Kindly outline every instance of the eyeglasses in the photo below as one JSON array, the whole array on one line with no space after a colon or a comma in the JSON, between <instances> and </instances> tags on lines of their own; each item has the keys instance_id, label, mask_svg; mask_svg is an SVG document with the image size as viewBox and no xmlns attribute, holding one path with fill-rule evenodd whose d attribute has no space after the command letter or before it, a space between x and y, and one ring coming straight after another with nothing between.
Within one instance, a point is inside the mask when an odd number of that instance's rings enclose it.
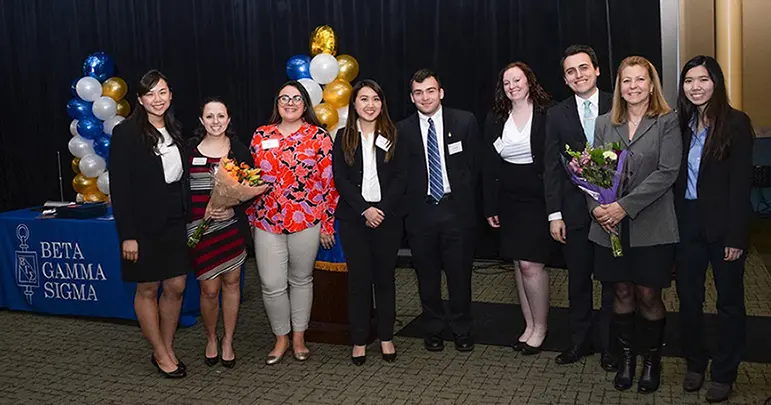
<instances>
[{"instance_id":1,"label":"eyeglasses","mask_svg":"<svg viewBox=\"0 0 771 405\"><path fill-rule=\"evenodd\" d=\"M304 101L302 96L298 95L292 96L286 95L282 95L278 97L278 99L279 104L285 105L289 104L291 100L293 102L292 103L296 105L301 103Z\"/></svg>"}]
</instances>

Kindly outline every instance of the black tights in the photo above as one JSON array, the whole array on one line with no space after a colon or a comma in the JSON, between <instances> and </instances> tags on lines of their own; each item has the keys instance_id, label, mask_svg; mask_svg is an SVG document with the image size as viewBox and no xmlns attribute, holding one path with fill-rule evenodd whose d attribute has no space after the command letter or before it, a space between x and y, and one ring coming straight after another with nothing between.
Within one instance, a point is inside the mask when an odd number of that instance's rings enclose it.
<instances>
[{"instance_id":1,"label":"black tights","mask_svg":"<svg viewBox=\"0 0 771 405\"><path fill-rule=\"evenodd\" d=\"M636 285L630 282L619 282L614 284L615 293L613 307L615 313L620 314L628 314L637 311L644 319L653 321L664 319L666 311L661 296L661 289Z\"/></svg>"}]
</instances>

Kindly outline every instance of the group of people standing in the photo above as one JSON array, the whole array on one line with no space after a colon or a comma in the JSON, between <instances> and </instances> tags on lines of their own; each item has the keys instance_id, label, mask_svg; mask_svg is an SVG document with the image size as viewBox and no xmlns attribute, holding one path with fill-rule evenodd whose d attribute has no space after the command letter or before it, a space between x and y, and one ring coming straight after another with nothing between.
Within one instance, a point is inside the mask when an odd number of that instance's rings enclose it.
<instances>
[{"instance_id":1,"label":"group of people standing","mask_svg":"<svg viewBox=\"0 0 771 405\"><path fill-rule=\"evenodd\" d=\"M586 45L569 46L561 61L564 81L575 95L555 105L525 62L510 63L499 72L492 108L480 134L474 114L442 106L444 91L437 73L422 68L410 78L410 97L418 112L395 124L390 118L383 90L373 80L361 80L353 87L346 126L332 138L315 117L309 95L301 84L292 80L279 87L269 124L257 129L248 148L231 135L229 109L221 99L206 100L195 137L186 143L171 110L171 89L164 75L153 70L141 78L135 112L114 130L110 166L114 214L122 247L124 280L138 282L135 307L142 331L153 346L152 362L165 377L185 377L187 368L174 354L173 343L187 271L193 268L201 284L201 309L208 340L204 352L206 365L235 366L233 339L240 297L240 270L253 240L266 311L276 340L264 362L276 365L290 349L297 360L304 361L311 355L304 339L313 300L312 272L318 247L333 247L336 220L348 268L352 363L364 365L374 289L378 336L384 361L394 362L395 270L398 250L405 230L418 279L426 350L443 351L442 331L449 326L457 351L472 351L471 274L477 222L475 206L477 184L481 177L484 216L490 226L501 230L500 257L518 264L515 277L526 327L513 347L524 355L538 354L548 331L549 278L544 266L561 246L569 273L571 346L555 358L557 364L571 364L599 349L603 369L616 372L614 387L624 391L634 384L638 352L644 359L637 390L646 393L658 390L665 314L660 290L669 287L674 263L681 306L683 346L689 366L683 383L686 391L700 390L709 359L700 342L706 266L712 264L718 295L720 336L707 399L717 401L728 398L742 357L745 320L743 274L746 253L753 130L747 115L729 107L722 71L713 57L695 56L682 70L677 113L667 105L655 67L643 57L629 56L619 65L613 95L598 90L599 65L594 51ZM571 183L564 167L566 145L575 150L618 142L629 152L617 202L601 206ZM263 185L255 199L225 210L208 207L214 167L224 155L262 169ZM185 236L207 218L215 220L198 246L188 249ZM602 309L592 320L592 277L602 282ZM609 233L620 232L624 255L612 256ZM441 296L442 269L446 277L450 305L445 306ZM221 295L224 333L220 340L216 328Z\"/></svg>"}]
</instances>

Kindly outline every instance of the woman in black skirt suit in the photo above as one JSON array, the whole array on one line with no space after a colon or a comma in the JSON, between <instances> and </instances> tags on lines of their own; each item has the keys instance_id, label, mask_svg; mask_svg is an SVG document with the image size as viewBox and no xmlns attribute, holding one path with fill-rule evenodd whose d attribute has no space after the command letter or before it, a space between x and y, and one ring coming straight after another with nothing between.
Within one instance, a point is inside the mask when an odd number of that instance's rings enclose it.
<instances>
[{"instance_id":1,"label":"woman in black skirt suit","mask_svg":"<svg viewBox=\"0 0 771 405\"><path fill-rule=\"evenodd\" d=\"M110 166L111 194L114 215L122 250L122 277L124 281L137 282L134 306L141 330L152 346L151 360L161 374L169 378L180 378L186 375L185 365L177 358L173 349L174 336L178 322L186 280L186 274L191 268L186 239L186 225L188 212L188 177L182 155L183 149L180 126L170 110L172 95L166 76L152 69L142 77L137 88L138 105L130 117L116 127L112 138ZM162 295L158 302L158 290L162 282Z\"/></svg>"},{"instance_id":2,"label":"woman in black skirt suit","mask_svg":"<svg viewBox=\"0 0 771 405\"><path fill-rule=\"evenodd\" d=\"M598 147L617 142L628 152L617 202L603 206L588 197L588 206L595 219L591 225L589 238L595 245L595 278L605 283L614 283L615 292L612 323L619 346L622 350L619 368L614 380L616 390L626 390L632 386L636 371L636 349L642 350L643 366L638 385L638 392L645 393L655 392L659 388L661 351L666 311L661 296L662 289L670 286L675 244L679 239L672 189L680 167L682 144L677 117L671 110L664 98L658 74L654 66L645 57L631 56L622 61L618 70L611 111L596 120L594 146ZM611 251L610 233L619 233L624 254L616 258ZM640 318L635 326L635 311Z\"/></svg>"},{"instance_id":3,"label":"woman in black skirt suit","mask_svg":"<svg viewBox=\"0 0 771 405\"><path fill-rule=\"evenodd\" d=\"M549 304L549 278L544 266L558 247L549 234L548 216L545 205L543 178L543 153L545 137L545 115L551 99L537 81L534 72L523 62L514 62L501 69L496 86L494 105L485 122L485 156L483 187L485 216L490 226L501 229L500 257L517 262L519 268L516 274L518 293L526 328L513 348L526 356L538 353L546 335Z\"/></svg>"}]
</instances>

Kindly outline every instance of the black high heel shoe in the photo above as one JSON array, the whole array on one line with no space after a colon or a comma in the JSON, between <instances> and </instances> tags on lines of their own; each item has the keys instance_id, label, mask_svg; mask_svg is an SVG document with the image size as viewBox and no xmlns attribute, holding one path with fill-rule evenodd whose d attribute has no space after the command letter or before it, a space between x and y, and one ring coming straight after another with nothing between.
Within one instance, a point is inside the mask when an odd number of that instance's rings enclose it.
<instances>
[{"instance_id":1,"label":"black high heel shoe","mask_svg":"<svg viewBox=\"0 0 771 405\"><path fill-rule=\"evenodd\" d=\"M179 364L177 365L177 369L171 372L165 372L160 366L152 353L151 358L151 363L157 368L158 372L166 378L177 379L186 377L186 371L181 368Z\"/></svg>"},{"instance_id":2,"label":"black high heel shoe","mask_svg":"<svg viewBox=\"0 0 771 405\"><path fill-rule=\"evenodd\" d=\"M233 359L229 360L225 360L221 355L220 357L220 361L223 367L231 369L235 367L236 361L235 351L233 349Z\"/></svg>"},{"instance_id":3,"label":"black high heel shoe","mask_svg":"<svg viewBox=\"0 0 771 405\"><path fill-rule=\"evenodd\" d=\"M366 354L362 356L355 356L357 357L351 356L351 360L354 365L358 366L362 366L366 361Z\"/></svg>"},{"instance_id":4,"label":"black high heel shoe","mask_svg":"<svg viewBox=\"0 0 771 405\"><path fill-rule=\"evenodd\" d=\"M204 354L205 364L210 367L211 367L217 364L219 360L219 355L215 355L214 357L209 357L206 355L206 351L205 349ZM219 347L219 338L217 346Z\"/></svg>"}]
</instances>

